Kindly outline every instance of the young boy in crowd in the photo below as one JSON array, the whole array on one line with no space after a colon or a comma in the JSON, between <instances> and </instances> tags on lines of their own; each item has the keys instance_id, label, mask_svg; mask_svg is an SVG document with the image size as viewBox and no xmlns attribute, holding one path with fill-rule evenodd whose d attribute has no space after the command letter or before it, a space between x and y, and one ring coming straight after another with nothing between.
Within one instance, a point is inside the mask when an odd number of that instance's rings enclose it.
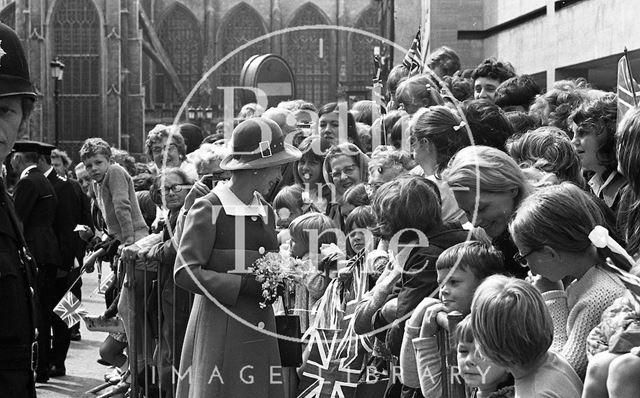
<instances>
[{"instance_id":1,"label":"young boy in crowd","mask_svg":"<svg viewBox=\"0 0 640 398\"><path fill-rule=\"evenodd\" d=\"M111 162L111 149L108 143L100 138L89 138L84 143L80 151L81 160L94 183L94 190L98 204L106 222L108 232L124 245L129 245L148 234L148 230L136 198L132 179L125 169L116 163Z\"/></svg>"},{"instance_id":2,"label":"young boy in crowd","mask_svg":"<svg viewBox=\"0 0 640 398\"><path fill-rule=\"evenodd\" d=\"M458 311L464 315L469 314L474 291L488 276L502 272L504 269L502 253L491 246L478 241L467 241L455 245L443 251L436 262L437 278L440 289L440 300L430 297L425 298L417 307L406 324L400 357L403 385L409 388L420 388L424 397L441 397L442 391L441 348L438 344L437 334L440 328L436 320L438 313Z\"/></svg>"},{"instance_id":3,"label":"young boy in crowd","mask_svg":"<svg viewBox=\"0 0 640 398\"><path fill-rule=\"evenodd\" d=\"M91 179L97 203L105 220L108 234L112 236L124 246L131 245L140 239L148 235L148 230L135 194L134 185L132 178L123 167L116 163L112 162L112 153L109 144L101 138L88 138L80 149L80 157ZM127 314L130 301L129 289L123 289L118 302L118 310L123 320L126 335L131 336L135 331L137 341L143 341L144 323L130 324ZM135 303L143 303L145 299L143 284L137 283L135 291ZM145 263L139 260L136 264L136 280L143 280ZM138 369L144 369L144 355L143 344L138 344ZM151 339L148 339L148 352L151 352Z\"/></svg>"}]
</instances>

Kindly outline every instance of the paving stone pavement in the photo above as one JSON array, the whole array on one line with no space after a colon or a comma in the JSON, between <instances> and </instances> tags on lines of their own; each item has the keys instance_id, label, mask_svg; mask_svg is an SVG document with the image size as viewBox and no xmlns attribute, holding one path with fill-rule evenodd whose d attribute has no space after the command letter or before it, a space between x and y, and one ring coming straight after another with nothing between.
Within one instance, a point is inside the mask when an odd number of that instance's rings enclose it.
<instances>
[{"instance_id":1,"label":"paving stone pavement","mask_svg":"<svg viewBox=\"0 0 640 398\"><path fill-rule=\"evenodd\" d=\"M82 339L78 342L72 341L66 361L66 376L55 378L50 378L48 382L43 384L36 384L37 398L97 397L97 395L86 393L92 388L104 382L104 374L108 372L109 368L96 362L99 357L99 347L106 337L108 333L100 332L92 332L87 330L83 322L81 322L81 333ZM90 315L100 315L105 309L104 295L97 293L98 281L96 272L83 275L82 298L82 304ZM109 270L105 263L104 271Z\"/></svg>"}]
</instances>

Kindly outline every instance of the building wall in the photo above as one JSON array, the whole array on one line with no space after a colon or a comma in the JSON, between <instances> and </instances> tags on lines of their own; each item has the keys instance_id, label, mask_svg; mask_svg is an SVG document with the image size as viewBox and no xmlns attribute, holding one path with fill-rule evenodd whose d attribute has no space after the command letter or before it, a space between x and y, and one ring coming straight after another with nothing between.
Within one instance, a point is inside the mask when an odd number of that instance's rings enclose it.
<instances>
[{"instance_id":1,"label":"building wall","mask_svg":"<svg viewBox=\"0 0 640 398\"><path fill-rule=\"evenodd\" d=\"M624 0L582 0L556 11L556 1L552 0L423 0L423 8L429 5L432 15L432 48L445 44L457 50L464 66L473 67L486 57L493 56L512 63L518 72L539 76L548 87L556 80L569 77L583 77L593 79L596 86L610 89L615 82L616 64L625 46L630 50L632 65L640 64L640 36L636 35L636 19L630 16L640 15L640 2ZM540 8L546 9L546 14L492 33L490 31ZM485 32L487 37L461 41L458 31L474 31L479 34Z\"/></svg>"},{"instance_id":2,"label":"building wall","mask_svg":"<svg viewBox=\"0 0 640 398\"><path fill-rule=\"evenodd\" d=\"M475 67L483 57L484 51L484 44L482 40L470 41L468 40L464 41L458 40L458 30L479 30L483 29L484 23L482 16L483 3L487 3L482 0L430 0L431 4L431 20L430 41L432 50L445 45L455 49L461 59L462 69Z\"/></svg>"},{"instance_id":3,"label":"building wall","mask_svg":"<svg viewBox=\"0 0 640 398\"><path fill-rule=\"evenodd\" d=\"M532 11L538 8L546 6L549 0L494 0L492 1L484 1L483 6L484 10L482 14L483 16L483 26L485 29L505 22Z\"/></svg>"},{"instance_id":4,"label":"building wall","mask_svg":"<svg viewBox=\"0 0 640 398\"><path fill-rule=\"evenodd\" d=\"M420 0L395 0L395 35L394 42L408 49L410 46L416 34L418 28L422 22L422 15L424 11L416 12L416 10L420 10L421 2ZM399 54L397 50L394 56L394 63L396 64L401 63L405 54Z\"/></svg>"},{"instance_id":5,"label":"building wall","mask_svg":"<svg viewBox=\"0 0 640 398\"><path fill-rule=\"evenodd\" d=\"M100 34L102 40L100 52L101 62L99 81L101 101L100 115L95 122L96 129L85 133L91 135L100 134L111 143L137 153L142 151L143 140L150 123L171 121L157 115L154 109L145 108L144 99L153 98L156 69L153 62L142 51L144 38L138 22L138 7L144 8L153 25L157 27L165 13L177 5L185 6L197 21L203 42L202 71L206 71L223 56L222 45L226 40L221 34L226 18L240 6L250 7L260 16L266 32L286 28L299 8L311 3L325 16L328 24L353 26L368 7L381 7L379 0L315 0L310 2L295 0L138 0L116 1L88 0L96 7L101 19ZM52 142L55 123L53 85L49 75L49 62L53 56L51 27L48 19L59 0L42 1L0 0L0 11L12 3L16 5L15 20L18 33L26 47L34 83L43 95L39 101L31 121L30 138ZM345 77L352 70L349 33L333 33L335 47L329 49L327 55L335 62L330 67L332 77L331 90L337 94L349 89ZM405 46L409 46L419 22L419 0L397 1L396 19L397 41ZM286 47L286 34L269 39L267 49L278 54ZM222 85L218 76L211 79L209 90L214 92L216 85ZM63 130L61 139L65 139ZM64 77L72 78L71 74Z\"/></svg>"},{"instance_id":6,"label":"building wall","mask_svg":"<svg viewBox=\"0 0 640 398\"><path fill-rule=\"evenodd\" d=\"M298 11L310 4L317 9L327 24L353 27L365 10L370 7L379 8L381 3L376 0L320 0L310 1L288 0L143 0L142 4L150 15L154 16L154 23L157 27L163 16L177 4L187 7L201 25L204 42L204 53L203 72L215 64L233 49L246 42L238 43L230 48L227 44L235 38L224 38L224 29L231 15L241 8L255 12L267 33L284 29L291 25ZM325 33L332 46L325 51L325 58L331 59L327 67L331 74L330 89L338 95L343 95L350 89L351 51L350 46L352 34L344 31L317 31L319 35ZM396 41L408 47L419 24L420 15L414 11L419 8L419 0L396 1ZM295 54L287 54L287 42L296 32L285 32L260 43L269 51L283 56L291 63L295 58ZM224 66L212 74L209 81L210 91L216 96L221 97L216 87L229 85L228 74ZM154 87L152 76L158 70L153 64L146 62L145 72L148 78L142 80L147 81L148 107L153 108ZM161 112L147 110L148 124L164 121L172 111L170 107ZM248 54L241 54L229 60L228 63L240 56L248 59ZM395 59L401 61L403 54ZM219 102L220 98L213 103Z\"/></svg>"}]
</instances>

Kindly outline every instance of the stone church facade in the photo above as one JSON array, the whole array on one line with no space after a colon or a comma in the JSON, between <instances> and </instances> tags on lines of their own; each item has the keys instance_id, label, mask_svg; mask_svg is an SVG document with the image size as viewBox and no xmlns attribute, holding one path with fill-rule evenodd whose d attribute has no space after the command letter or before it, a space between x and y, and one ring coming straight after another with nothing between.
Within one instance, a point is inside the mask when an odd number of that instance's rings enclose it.
<instances>
[{"instance_id":1,"label":"stone church facade","mask_svg":"<svg viewBox=\"0 0 640 398\"><path fill-rule=\"evenodd\" d=\"M15 28L27 49L33 82L41 95L28 132L29 138L53 142L55 127L54 82L50 76L50 62L56 57L66 65L60 88L59 105L60 146L77 159L77 151L83 140L93 136L103 137L113 145L134 153L142 153L145 133L157 123L172 123L186 96L206 71L233 52L198 88L187 107L212 108L215 117L222 113L222 91L217 87L237 85L243 64L253 54L275 53L283 57L291 67L296 77L296 96L319 105L341 98L365 98L373 73L373 48L378 45L390 56L392 50L374 38L344 30L328 29L298 30L286 33L287 28L314 25L335 25L363 30L408 46L420 23L419 0L409 0L400 7L397 0L322 0L310 1L284 0L49 0L0 0L0 20ZM248 42L266 36L241 51L234 51ZM400 61L403 55L395 49L395 61ZM403 23L396 27L393 22L401 19ZM205 120L203 127L212 128ZM187 120L184 112L179 120ZM414 23L405 23L408 17Z\"/></svg>"}]
</instances>

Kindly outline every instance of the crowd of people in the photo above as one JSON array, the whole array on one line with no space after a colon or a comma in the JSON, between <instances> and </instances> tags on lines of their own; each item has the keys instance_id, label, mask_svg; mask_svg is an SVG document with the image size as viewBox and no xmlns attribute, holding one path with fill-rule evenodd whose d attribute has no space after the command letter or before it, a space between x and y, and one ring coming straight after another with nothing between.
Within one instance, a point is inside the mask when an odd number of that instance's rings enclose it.
<instances>
[{"instance_id":1,"label":"crowd of people","mask_svg":"<svg viewBox=\"0 0 640 398\"><path fill-rule=\"evenodd\" d=\"M3 244L1 254L18 253L25 244L38 264L32 266L24 259L1 260L0 297L18 297L21 283L36 287L40 354L36 368L36 381L65 374L64 359L71 333L50 311L78 274L94 264L78 264L87 250L110 262L118 276L110 287L103 319L120 318L125 332L109 334L100 348L100 360L114 368L106 378L124 392L137 374L154 373L152 382L142 381L147 396L208 397L455 397L456 382L465 397L530 397L595 398L640 396L639 280L636 276L640 244L640 109L631 109L619 120L616 94L594 88L584 79L565 79L542 91L530 76L518 74L512 64L489 57L474 69L460 70L459 56L444 46L431 54L423 72L396 65L385 80L386 102L312 104L300 98L266 109L255 103L246 104L233 121L233 130L207 133L192 124L155 126L146 136L146 163L97 138L87 138L79 152L80 162L74 169L68 155L43 143L19 142L3 147L15 180L5 179L0 188L12 193L17 222L0 224ZM18 89L0 87L3 129L19 129L34 103L29 86ZM294 264L294 275L271 296L252 266L268 252L280 253L281 263ZM285 360L279 319L295 316L303 350L295 361ZM37 268L37 277L14 269L4 271L5 263ZM75 217L66 226L57 222L65 211ZM30 336L14 337L27 345L34 328L24 325ZM3 217L12 212L2 191ZM29 302L22 297L15 307L25 312ZM132 304L145 316L128 317ZM125 263L133 264L134 275L123 273ZM127 347L135 339L136 363ZM3 44L15 34L2 29ZM9 74L28 81L28 71ZM122 284L135 276L136 282L130 290ZM6 376L0 369L0 392Z\"/></svg>"}]
</instances>

